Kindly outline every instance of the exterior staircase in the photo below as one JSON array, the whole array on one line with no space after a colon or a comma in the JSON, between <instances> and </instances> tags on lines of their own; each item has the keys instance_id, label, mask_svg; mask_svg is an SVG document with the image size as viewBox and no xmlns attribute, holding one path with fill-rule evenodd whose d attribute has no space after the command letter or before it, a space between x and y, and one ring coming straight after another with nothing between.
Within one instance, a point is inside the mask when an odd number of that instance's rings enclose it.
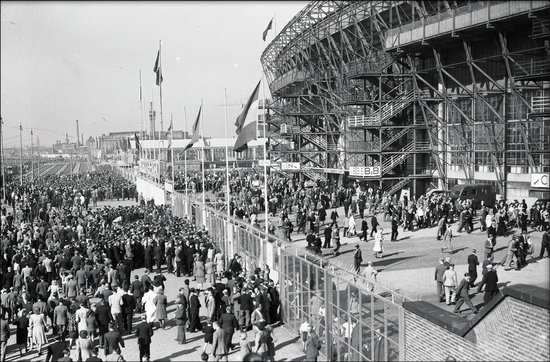
<instances>
[{"instance_id":1,"label":"exterior staircase","mask_svg":"<svg viewBox=\"0 0 550 362\"><path fill-rule=\"evenodd\" d=\"M404 160L408 157L415 147L414 142L411 141L399 151L404 153L392 155L384 159L382 163L382 175L386 174L387 172L391 170L398 165Z\"/></svg>"},{"instance_id":2,"label":"exterior staircase","mask_svg":"<svg viewBox=\"0 0 550 362\"><path fill-rule=\"evenodd\" d=\"M302 133L301 136L305 139L309 141L311 143L322 149L327 150L327 142L323 138L319 136L314 134Z\"/></svg>"},{"instance_id":3,"label":"exterior staircase","mask_svg":"<svg viewBox=\"0 0 550 362\"><path fill-rule=\"evenodd\" d=\"M325 182L328 180L326 176L323 173L306 168L305 168L303 169L302 170L302 174L307 177L313 181L321 181Z\"/></svg>"},{"instance_id":4,"label":"exterior staircase","mask_svg":"<svg viewBox=\"0 0 550 362\"><path fill-rule=\"evenodd\" d=\"M399 98L397 102L389 102L385 104L378 110L367 115L348 117L348 126L351 127L370 126L375 125L383 125L387 121L402 111L414 100L415 94L414 90L411 90Z\"/></svg>"}]
</instances>

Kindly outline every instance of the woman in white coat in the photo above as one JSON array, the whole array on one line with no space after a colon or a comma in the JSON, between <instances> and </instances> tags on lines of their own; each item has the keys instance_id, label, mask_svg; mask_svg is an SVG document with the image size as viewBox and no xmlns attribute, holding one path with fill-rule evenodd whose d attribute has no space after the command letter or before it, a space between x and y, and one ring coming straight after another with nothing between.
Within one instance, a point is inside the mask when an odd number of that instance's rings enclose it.
<instances>
[{"instance_id":1,"label":"woman in white coat","mask_svg":"<svg viewBox=\"0 0 550 362\"><path fill-rule=\"evenodd\" d=\"M383 230L384 229L380 228L375 235L373 251L375 252L375 257L377 258L381 258L383 253Z\"/></svg>"},{"instance_id":2,"label":"woman in white coat","mask_svg":"<svg viewBox=\"0 0 550 362\"><path fill-rule=\"evenodd\" d=\"M155 322L156 318L156 308L155 299L157 295L151 288L150 290L143 295L142 302L144 305L144 309L146 314L147 322L147 323L151 323Z\"/></svg>"}]
</instances>

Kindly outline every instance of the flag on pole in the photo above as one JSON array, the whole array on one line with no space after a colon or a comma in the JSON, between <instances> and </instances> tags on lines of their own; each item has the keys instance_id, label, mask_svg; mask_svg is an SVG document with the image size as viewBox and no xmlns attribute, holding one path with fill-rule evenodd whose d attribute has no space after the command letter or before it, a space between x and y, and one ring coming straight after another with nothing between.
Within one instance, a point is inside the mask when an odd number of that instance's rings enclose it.
<instances>
[{"instance_id":1,"label":"flag on pole","mask_svg":"<svg viewBox=\"0 0 550 362\"><path fill-rule=\"evenodd\" d=\"M243 127L241 132L239 133L233 149L234 152L241 152L245 151L248 147L247 143L252 140L257 140L257 121L253 121Z\"/></svg>"},{"instance_id":2,"label":"flag on pole","mask_svg":"<svg viewBox=\"0 0 550 362\"><path fill-rule=\"evenodd\" d=\"M199 124L202 107L202 105L201 105L195 122L194 122L192 130L193 134L192 138L188 145L185 147L184 151L185 151L193 146L199 140L200 136Z\"/></svg>"},{"instance_id":3,"label":"flag on pole","mask_svg":"<svg viewBox=\"0 0 550 362\"><path fill-rule=\"evenodd\" d=\"M265 41L269 30L272 29L273 18L272 18L269 23L266 29L264 30L262 38L263 38L263 41Z\"/></svg>"},{"instance_id":4,"label":"flag on pole","mask_svg":"<svg viewBox=\"0 0 550 362\"><path fill-rule=\"evenodd\" d=\"M241 131L245 122L248 112L253 102L257 100L258 99L259 89L261 81L260 79L252 94L248 100L241 113L237 118L235 124L237 128L236 132L237 132L238 135Z\"/></svg>"},{"instance_id":5,"label":"flag on pole","mask_svg":"<svg viewBox=\"0 0 550 362\"><path fill-rule=\"evenodd\" d=\"M135 148L139 151L137 152L141 151L141 147L138 135L137 134L136 132L134 135L135 144Z\"/></svg>"},{"instance_id":6,"label":"flag on pole","mask_svg":"<svg viewBox=\"0 0 550 362\"><path fill-rule=\"evenodd\" d=\"M172 129L172 119L169 127L167 131L168 132L170 132Z\"/></svg>"},{"instance_id":7,"label":"flag on pole","mask_svg":"<svg viewBox=\"0 0 550 362\"><path fill-rule=\"evenodd\" d=\"M157 84L159 87L163 80L162 72L161 67L160 50L159 48L153 71L156 73L156 86Z\"/></svg>"}]
</instances>

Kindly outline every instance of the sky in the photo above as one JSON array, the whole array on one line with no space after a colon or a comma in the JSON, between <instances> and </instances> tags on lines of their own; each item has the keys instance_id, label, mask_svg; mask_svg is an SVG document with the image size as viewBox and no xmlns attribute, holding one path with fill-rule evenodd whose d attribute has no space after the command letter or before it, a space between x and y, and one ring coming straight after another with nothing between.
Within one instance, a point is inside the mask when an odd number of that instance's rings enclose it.
<instances>
[{"instance_id":1,"label":"sky","mask_svg":"<svg viewBox=\"0 0 550 362\"><path fill-rule=\"evenodd\" d=\"M208 2L21 2L1 1L0 81L2 129L5 147L19 147L19 123L23 128L23 145L31 145L31 129L42 145L51 145L68 133L70 142L76 142L76 119L85 139L117 131L140 130L139 78L141 73L144 105L148 111L151 99L157 112L157 130L160 126L159 87L155 85L154 63L162 40L162 64L163 128L167 130L172 116L175 130L190 129L203 100L204 137L225 137L224 89L228 100L227 113L229 136L235 136L235 120L262 75L260 55L272 39L308 3L295 1L277 2ZM261 36L272 17L275 21L264 43Z\"/></svg>"}]
</instances>

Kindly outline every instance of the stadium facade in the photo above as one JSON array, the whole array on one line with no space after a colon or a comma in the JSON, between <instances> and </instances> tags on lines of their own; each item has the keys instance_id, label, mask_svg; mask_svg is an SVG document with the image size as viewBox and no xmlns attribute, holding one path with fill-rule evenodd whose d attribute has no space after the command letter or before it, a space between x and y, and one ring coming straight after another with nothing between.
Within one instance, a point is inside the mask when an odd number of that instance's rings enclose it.
<instances>
[{"instance_id":1,"label":"stadium facade","mask_svg":"<svg viewBox=\"0 0 550 362\"><path fill-rule=\"evenodd\" d=\"M273 98L268 119L271 138L271 161L300 162L304 176L316 180L326 180L342 174L369 181L391 194L405 187L411 188L411 194L420 194L431 188L451 188L454 184L467 183L491 183L501 196L508 199L548 198L548 174L550 170L550 46L550 1L316 1L310 3L281 30L263 52L261 60Z\"/></svg>"}]
</instances>

